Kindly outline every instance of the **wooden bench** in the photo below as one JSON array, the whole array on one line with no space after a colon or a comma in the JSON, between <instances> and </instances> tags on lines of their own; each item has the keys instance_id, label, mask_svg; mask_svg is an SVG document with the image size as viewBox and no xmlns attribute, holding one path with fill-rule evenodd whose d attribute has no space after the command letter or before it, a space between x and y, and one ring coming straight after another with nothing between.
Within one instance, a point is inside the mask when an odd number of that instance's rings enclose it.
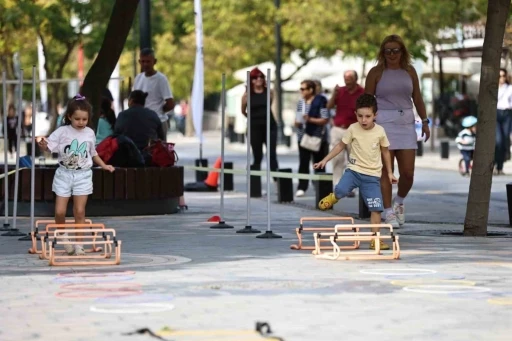
<instances>
[{"instance_id":1,"label":"wooden bench","mask_svg":"<svg viewBox=\"0 0 512 341\"><path fill-rule=\"evenodd\" d=\"M116 168L116 172L110 173L98 168L93 168L93 193L89 198L86 211L88 217L97 216L120 216L172 214L178 212L179 198L183 195L184 171L182 166L163 168L154 167L140 168ZM52 182L57 167L36 167L35 172L35 216L42 217L49 217L54 215L55 195L52 191ZM30 198L31 194L30 183L30 169L22 169L19 174L18 211L18 216L30 216ZM14 195L14 183L15 175L11 174L9 178L9 214L12 214ZM4 180L0 179L1 202L4 200ZM68 205L67 216L72 216L72 205Z\"/></svg>"}]
</instances>

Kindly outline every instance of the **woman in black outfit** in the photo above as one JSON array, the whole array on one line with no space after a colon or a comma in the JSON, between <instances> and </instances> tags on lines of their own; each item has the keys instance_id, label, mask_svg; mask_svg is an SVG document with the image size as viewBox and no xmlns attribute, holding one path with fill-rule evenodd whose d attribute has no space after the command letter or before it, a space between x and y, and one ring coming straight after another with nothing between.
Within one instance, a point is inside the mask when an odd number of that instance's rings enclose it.
<instances>
[{"instance_id":1,"label":"woman in black outfit","mask_svg":"<svg viewBox=\"0 0 512 341\"><path fill-rule=\"evenodd\" d=\"M251 169L256 170L260 170L263 157L263 144L266 144L267 138L267 90L265 76L257 67L250 72L250 82L251 128L251 138L250 142L253 154L253 162ZM270 167L271 171L277 171L278 165L276 153L277 135L277 125L274 117L271 111L270 120L270 147L266 146L270 154ZM247 117L247 91L242 98L242 114ZM271 91L270 103L272 104L273 94Z\"/></svg>"}]
</instances>

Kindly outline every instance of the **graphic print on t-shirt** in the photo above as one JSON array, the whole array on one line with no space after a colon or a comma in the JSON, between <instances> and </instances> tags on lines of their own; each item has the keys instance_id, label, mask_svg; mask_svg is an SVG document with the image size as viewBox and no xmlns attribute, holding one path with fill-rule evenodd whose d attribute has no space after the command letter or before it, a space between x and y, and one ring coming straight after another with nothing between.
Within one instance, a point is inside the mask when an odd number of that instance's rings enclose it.
<instances>
[{"instance_id":1,"label":"graphic print on t-shirt","mask_svg":"<svg viewBox=\"0 0 512 341\"><path fill-rule=\"evenodd\" d=\"M83 142L79 145L78 139L73 139L70 145L66 145L64 149L64 154L60 163L66 168L75 170L78 169L82 169L87 162L87 142Z\"/></svg>"}]
</instances>

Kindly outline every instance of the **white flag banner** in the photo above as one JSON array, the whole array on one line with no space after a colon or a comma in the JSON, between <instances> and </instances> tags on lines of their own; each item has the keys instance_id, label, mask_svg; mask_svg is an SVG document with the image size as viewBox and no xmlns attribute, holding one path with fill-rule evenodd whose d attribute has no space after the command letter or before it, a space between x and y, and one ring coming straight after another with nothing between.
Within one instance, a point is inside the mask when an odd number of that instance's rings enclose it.
<instances>
[{"instance_id":1,"label":"white flag banner","mask_svg":"<svg viewBox=\"0 0 512 341\"><path fill-rule=\"evenodd\" d=\"M203 36L201 0L194 0L195 25L196 39L196 50L195 69L192 92L191 105L194 129L201 145L203 143L203 137L202 130L204 106L204 70L203 47Z\"/></svg>"},{"instance_id":2,"label":"white flag banner","mask_svg":"<svg viewBox=\"0 0 512 341\"><path fill-rule=\"evenodd\" d=\"M41 40L38 35L37 42L38 61L38 65L39 79L42 81L46 80L46 72L44 67L45 61L45 57ZM48 97L47 82L41 82L39 86L40 86L40 95L42 106L42 110L47 113L49 109L48 106Z\"/></svg>"}]
</instances>

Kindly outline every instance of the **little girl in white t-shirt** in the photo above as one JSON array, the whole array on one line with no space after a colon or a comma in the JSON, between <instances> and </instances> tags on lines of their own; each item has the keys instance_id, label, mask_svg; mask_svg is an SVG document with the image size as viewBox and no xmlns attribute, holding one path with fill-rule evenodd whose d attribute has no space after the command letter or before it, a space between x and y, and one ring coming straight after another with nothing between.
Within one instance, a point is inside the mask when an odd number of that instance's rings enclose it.
<instances>
[{"instance_id":1,"label":"little girl in white t-shirt","mask_svg":"<svg viewBox=\"0 0 512 341\"><path fill-rule=\"evenodd\" d=\"M47 138L38 138L38 145L44 151L48 150L54 153L58 153L59 166L56 171L53 182L52 191L56 194L55 213L55 224L64 224L69 197L73 196L73 211L76 224L85 224L85 209L88 197L93 192L92 171L93 162L105 170L113 172L115 167L106 165L98 155L95 148L96 135L87 125L92 113L92 108L84 96L78 95L68 102L62 126L57 129ZM85 253L82 245L65 245L66 252L71 255L84 255Z\"/></svg>"}]
</instances>

